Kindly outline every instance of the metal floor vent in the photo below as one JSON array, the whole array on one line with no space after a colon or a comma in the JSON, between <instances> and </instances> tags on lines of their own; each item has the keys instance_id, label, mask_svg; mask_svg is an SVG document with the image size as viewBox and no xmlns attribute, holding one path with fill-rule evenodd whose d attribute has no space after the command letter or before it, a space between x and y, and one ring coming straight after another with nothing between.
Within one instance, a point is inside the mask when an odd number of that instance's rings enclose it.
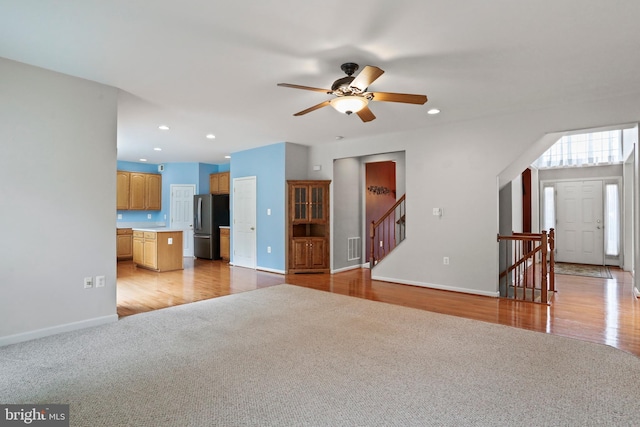
<instances>
[{"instance_id":1,"label":"metal floor vent","mask_svg":"<svg viewBox=\"0 0 640 427\"><path fill-rule=\"evenodd\" d=\"M361 259L361 237L348 237L348 261L356 260Z\"/></svg>"}]
</instances>

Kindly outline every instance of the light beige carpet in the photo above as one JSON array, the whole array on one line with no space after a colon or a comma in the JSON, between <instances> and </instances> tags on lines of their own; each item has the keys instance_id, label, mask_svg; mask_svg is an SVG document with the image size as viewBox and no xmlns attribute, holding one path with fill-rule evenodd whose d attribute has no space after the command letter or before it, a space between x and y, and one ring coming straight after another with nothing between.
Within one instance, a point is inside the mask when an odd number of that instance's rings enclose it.
<instances>
[{"instance_id":1,"label":"light beige carpet","mask_svg":"<svg viewBox=\"0 0 640 427\"><path fill-rule=\"evenodd\" d=\"M72 426L421 426L440 425L463 426L567 426L638 425L640 421L640 359L609 347L554 336L287 285L282 285L128 317L111 324L0 348L0 403L69 403Z\"/></svg>"}]
</instances>

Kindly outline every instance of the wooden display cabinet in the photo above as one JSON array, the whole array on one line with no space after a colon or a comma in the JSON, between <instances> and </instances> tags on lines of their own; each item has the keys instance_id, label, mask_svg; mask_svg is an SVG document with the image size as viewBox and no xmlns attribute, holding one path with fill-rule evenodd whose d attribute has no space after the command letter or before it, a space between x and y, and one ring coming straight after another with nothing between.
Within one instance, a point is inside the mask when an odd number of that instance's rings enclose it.
<instances>
[{"instance_id":1,"label":"wooden display cabinet","mask_svg":"<svg viewBox=\"0 0 640 427\"><path fill-rule=\"evenodd\" d=\"M288 185L288 252L287 273L330 272L330 236L329 193L330 180L312 181L289 180Z\"/></svg>"}]
</instances>

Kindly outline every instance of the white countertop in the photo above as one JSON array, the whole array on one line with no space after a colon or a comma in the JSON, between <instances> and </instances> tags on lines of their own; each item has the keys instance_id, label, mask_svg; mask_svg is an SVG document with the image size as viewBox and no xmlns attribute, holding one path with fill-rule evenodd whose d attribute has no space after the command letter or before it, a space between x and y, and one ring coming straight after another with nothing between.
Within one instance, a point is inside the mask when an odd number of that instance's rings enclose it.
<instances>
[{"instance_id":1,"label":"white countertop","mask_svg":"<svg viewBox=\"0 0 640 427\"><path fill-rule=\"evenodd\" d=\"M230 226L219 226L220 229L224 229L222 228L226 229L230 229Z\"/></svg>"},{"instance_id":2,"label":"white countertop","mask_svg":"<svg viewBox=\"0 0 640 427\"><path fill-rule=\"evenodd\" d=\"M174 229L163 227L151 227L143 228L137 227L133 227L131 228L135 231L157 232L182 232L182 230Z\"/></svg>"}]
</instances>

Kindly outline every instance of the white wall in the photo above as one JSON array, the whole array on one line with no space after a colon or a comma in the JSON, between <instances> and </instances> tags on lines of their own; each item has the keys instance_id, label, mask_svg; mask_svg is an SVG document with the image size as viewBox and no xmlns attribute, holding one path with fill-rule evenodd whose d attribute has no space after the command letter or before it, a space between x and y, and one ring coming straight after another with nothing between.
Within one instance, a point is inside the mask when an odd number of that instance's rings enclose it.
<instances>
[{"instance_id":1,"label":"white wall","mask_svg":"<svg viewBox=\"0 0 640 427\"><path fill-rule=\"evenodd\" d=\"M458 123L443 123L421 129L367 138L344 140L310 148L310 164L323 164L323 171L311 175L313 179L332 179L330 165L334 159L406 150L407 223L411 225L406 241L373 270L373 278L394 280L403 283L489 295L497 295L498 253L496 237L498 230L498 179L517 160L523 163L515 167L516 172L505 181L510 181L556 140L545 136L550 133L574 129L582 129L635 121L640 115L640 105L637 101L638 93L616 98L577 104L550 104L546 110L524 111ZM429 214L434 206L444 208L444 214L440 219ZM442 256L450 257L450 265L443 265ZM527 159L520 157L534 147Z\"/></svg>"},{"instance_id":2,"label":"white wall","mask_svg":"<svg viewBox=\"0 0 640 427\"><path fill-rule=\"evenodd\" d=\"M116 320L115 174L116 168L116 127L117 89L0 58L0 138L2 149L0 157L0 201L0 222L3 226L0 250L0 346L62 331ZM84 290L83 277L106 275L106 287Z\"/></svg>"}]
</instances>

